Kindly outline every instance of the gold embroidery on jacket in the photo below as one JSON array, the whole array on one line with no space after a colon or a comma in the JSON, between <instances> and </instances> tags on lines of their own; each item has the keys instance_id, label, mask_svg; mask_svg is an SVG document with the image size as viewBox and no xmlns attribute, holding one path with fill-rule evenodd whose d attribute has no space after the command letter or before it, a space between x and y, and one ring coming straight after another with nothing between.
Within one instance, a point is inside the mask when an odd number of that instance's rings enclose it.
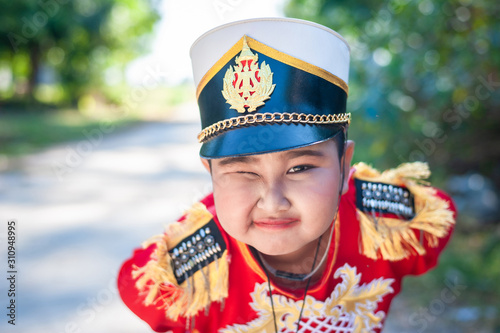
<instances>
[{"instance_id":1,"label":"gold embroidery on jacket","mask_svg":"<svg viewBox=\"0 0 500 333\"><path fill-rule=\"evenodd\" d=\"M375 312L379 303L385 295L393 292L392 284L395 279L378 278L367 284L360 285L361 274L356 274L356 268L346 264L335 271L334 278L342 278L342 282L337 285L331 295L323 302L317 300L311 296L307 296L299 332L325 332L324 328L331 332L344 332L348 329L353 333L369 332L382 327L382 322L386 315L384 311ZM256 284L251 296L253 301L250 305L257 313L259 317L245 325L236 324L227 327L219 332L228 333L251 333L274 332L273 314L266 284ZM296 322L302 306L303 300L294 301L284 296L273 294L274 308L279 332L284 329L288 332L296 332Z\"/></svg>"}]
</instances>

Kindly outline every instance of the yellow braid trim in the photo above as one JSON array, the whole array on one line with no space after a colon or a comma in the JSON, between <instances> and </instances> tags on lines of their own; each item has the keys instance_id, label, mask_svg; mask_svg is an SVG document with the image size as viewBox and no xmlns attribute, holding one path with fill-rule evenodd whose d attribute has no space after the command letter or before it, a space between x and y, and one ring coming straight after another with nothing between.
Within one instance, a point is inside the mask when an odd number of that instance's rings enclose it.
<instances>
[{"instance_id":1,"label":"yellow braid trim","mask_svg":"<svg viewBox=\"0 0 500 333\"><path fill-rule=\"evenodd\" d=\"M357 208L357 213L361 231L361 252L366 256L372 259L380 258L393 261L404 259L415 253L422 255L426 253L424 242L430 247L437 247L438 239L446 236L455 222L447 201L435 196L435 191L423 180L431 176L427 163L418 162L401 164L398 168L387 170L381 173L377 170L363 163L356 164L354 177L363 180L374 182L379 182L406 187L414 196L416 215L409 221L383 217L373 218ZM415 234L415 230L421 231L423 239L418 239Z\"/></svg>"},{"instance_id":2,"label":"yellow braid trim","mask_svg":"<svg viewBox=\"0 0 500 333\"><path fill-rule=\"evenodd\" d=\"M181 222L175 222L167 226L166 234L153 237L142 245L146 247L154 243L156 247L151 259L145 266L135 269L132 274L133 278L137 279L136 284L137 289L146 293L144 304L147 306L153 304L165 309L166 315L169 319L176 320L181 316L188 317L194 317L201 309L207 309L210 304L215 301L222 302L228 295L228 281L229 267L227 249L221 257L198 271L191 277L179 285L174 275L168 250L176 245L187 236L191 234L210 221L212 216L203 204L197 203L187 212L186 219Z\"/></svg>"}]
</instances>

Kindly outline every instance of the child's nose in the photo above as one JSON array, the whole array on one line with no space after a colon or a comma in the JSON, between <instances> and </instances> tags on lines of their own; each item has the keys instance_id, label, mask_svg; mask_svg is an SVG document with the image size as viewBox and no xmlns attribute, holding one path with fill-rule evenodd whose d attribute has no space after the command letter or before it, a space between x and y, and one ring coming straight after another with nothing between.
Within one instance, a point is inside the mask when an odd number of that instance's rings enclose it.
<instances>
[{"instance_id":1,"label":"child's nose","mask_svg":"<svg viewBox=\"0 0 500 333\"><path fill-rule=\"evenodd\" d=\"M274 213L287 210L290 208L291 204L287 197L285 193L284 186L280 183L274 183L263 186L259 200L257 203L257 207L265 211L270 213Z\"/></svg>"}]
</instances>

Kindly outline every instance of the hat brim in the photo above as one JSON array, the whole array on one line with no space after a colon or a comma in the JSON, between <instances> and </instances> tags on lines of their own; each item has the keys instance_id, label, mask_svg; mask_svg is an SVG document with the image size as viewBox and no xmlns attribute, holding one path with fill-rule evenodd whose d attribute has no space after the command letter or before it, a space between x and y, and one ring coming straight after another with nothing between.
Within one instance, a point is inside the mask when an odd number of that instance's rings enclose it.
<instances>
[{"instance_id":1,"label":"hat brim","mask_svg":"<svg viewBox=\"0 0 500 333\"><path fill-rule=\"evenodd\" d=\"M289 150L316 144L332 138L342 130L345 126L338 124L315 126L304 124L295 124L273 123L264 125L241 127L218 135L216 139L209 140L204 143L200 150L200 156L207 159L223 158L228 157L263 154Z\"/></svg>"}]
</instances>

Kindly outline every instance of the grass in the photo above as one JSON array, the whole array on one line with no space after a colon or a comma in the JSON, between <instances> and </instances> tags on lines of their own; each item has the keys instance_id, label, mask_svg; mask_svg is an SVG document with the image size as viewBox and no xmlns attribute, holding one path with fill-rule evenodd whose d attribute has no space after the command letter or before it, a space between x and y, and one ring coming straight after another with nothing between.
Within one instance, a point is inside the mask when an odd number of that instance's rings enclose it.
<instances>
[{"instance_id":1,"label":"grass","mask_svg":"<svg viewBox=\"0 0 500 333\"><path fill-rule=\"evenodd\" d=\"M189 100L194 97L194 88L187 85L149 90L134 101L129 109L133 112L119 112L120 107L107 105L90 95L81 98L76 109L61 109L44 105L29 105L23 102L12 104L0 103L0 155L7 156L17 156L32 153L49 146L60 143L85 138L85 133L101 127L113 125L116 131L144 121L151 121L168 118L172 108ZM127 97L135 96L124 92L122 97L126 108Z\"/></svg>"},{"instance_id":2,"label":"grass","mask_svg":"<svg viewBox=\"0 0 500 333\"><path fill-rule=\"evenodd\" d=\"M438 266L428 273L422 276L405 278L402 294L410 309L410 313L417 313L422 309L437 310L440 303L443 309L439 311L439 321L451 327L462 327L461 332L500 332L500 310L498 303L500 296L500 287L498 280L500 273L500 228L493 225L487 226L474 230L466 230L457 223L457 229L447 247L440 257Z\"/></svg>"},{"instance_id":3,"label":"grass","mask_svg":"<svg viewBox=\"0 0 500 333\"><path fill-rule=\"evenodd\" d=\"M93 118L85 115L75 110L58 110L44 111L38 112L33 110L28 112L3 112L0 116L0 154L10 156L15 156L32 153L51 145L59 143L83 138L85 130L97 129L104 124L103 120ZM121 119L112 119L108 122L119 128L135 123L138 119L128 118Z\"/></svg>"}]
</instances>

